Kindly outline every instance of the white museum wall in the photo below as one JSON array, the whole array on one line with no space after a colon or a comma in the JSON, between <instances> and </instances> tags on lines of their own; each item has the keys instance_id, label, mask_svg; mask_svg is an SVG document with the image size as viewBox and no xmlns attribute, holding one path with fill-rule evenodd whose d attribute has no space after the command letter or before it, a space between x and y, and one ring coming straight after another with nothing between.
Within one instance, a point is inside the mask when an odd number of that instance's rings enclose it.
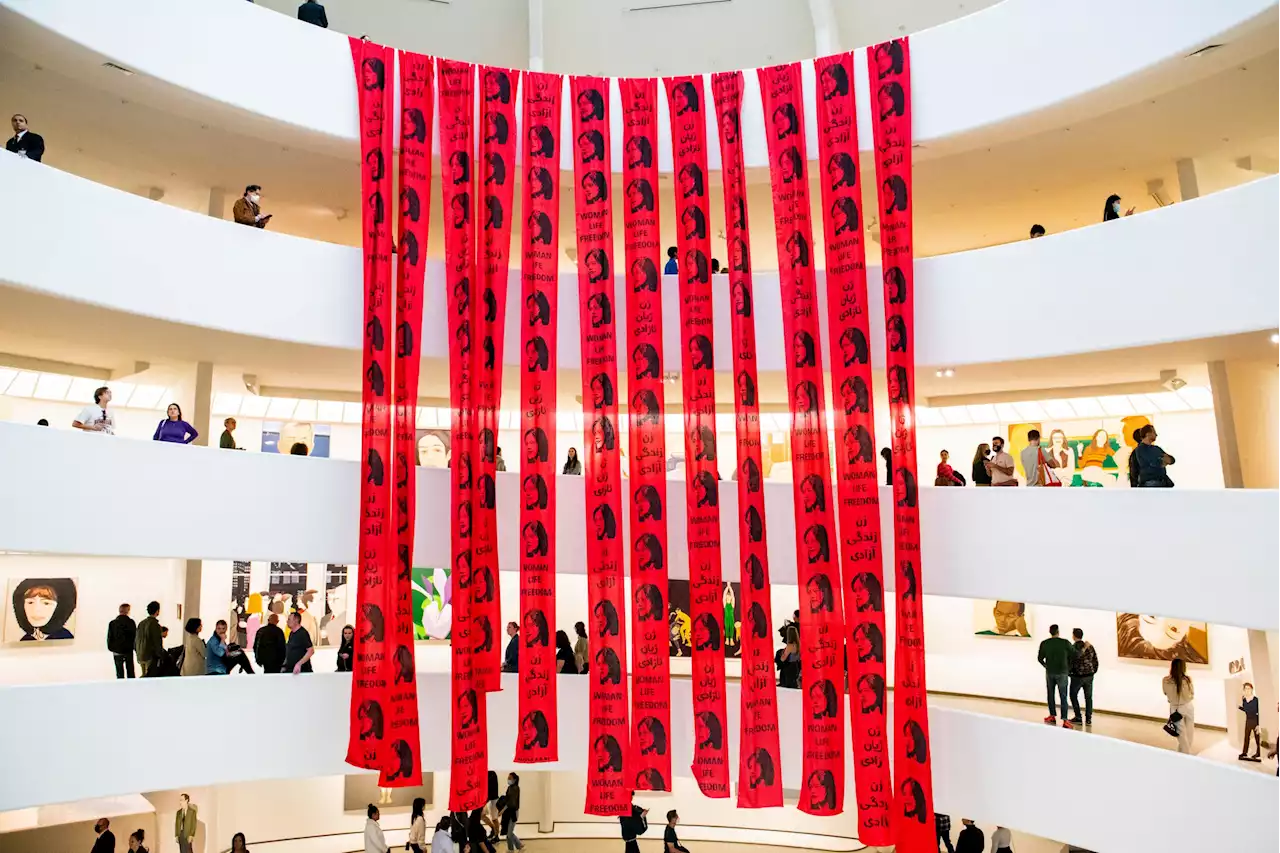
<instances>
[{"instance_id":1,"label":"white museum wall","mask_svg":"<svg viewBox=\"0 0 1280 853\"><path fill-rule=\"evenodd\" d=\"M1265 251L1277 231L1279 178L1274 176L1113 223L1101 223L1040 239L921 259L916 264L916 356L919 366L962 366L1099 351L1268 330L1280 326L1280 297L1273 286L1280 272L1276 253ZM287 342L353 350L360 346L360 326L350 320L360 312L360 249L253 229L164 205L19 158L1 158L0 182L29 201L21 211L0 209L0 233L28 250L0 255L0 281L44 295L176 323ZM1163 310L1157 314L1095 313L1087 323L1013 324L999 335L972 335L971 330L986 327L988 304L1003 304L1032 280L1043 293L1071 293L1079 304L1113 304L1115 280L1160 280ZM785 352L780 300L759 298L756 305L759 370L784 370ZM581 361L576 273L561 273L558 352L561 368L570 369ZM664 349L668 365L680 363L679 289L669 280L663 289ZM428 310L423 322L424 358L446 358L446 313ZM872 360L881 365L884 352L882 294L874 286L869 295ZM504 329L508 364L522 363L524 353L518 344L522 304L510 299ZM715 287L715 328L729 330L731 317L727 285ZM440 259L427 261L428 304L442 305ZM776 271L754 276L758 294L779 293ZM716 334L716 362L731 364L730 335ZM68 231L84 236L79 252L64 252L59 235ZM189 270L185 288L171 288L172 269ZM625 305L625 281L616 279L614 305ZM1228 243L1242 249L1226 259L1213 247ZM55 235L35 223L59 221L64 227ZM520 270L512 268L509 278L518 292ZM868 265L868 278L877 280L879 267ZM626 359L625 335L619 335L619 350ZM1202 298L1210 281L1216 298Z\"/></svg>"},{"instance_id":2,"label":"white museum wall","mask_svg":"<svg viewBox=\"0 0 1280 853\"><path fill-rule=\"evenodd\" d=\"M0 644L0 684L19 684L84 681L115 678L113 658L106 648L107 624L117 616L120 603L131 603L131 616L136 622L145 617L146 604L154 599L161 603L161 622L171 629L169 646L180 643L181 631L178 609L182 601L186 563L180 560L71 557L34 555L0 554L0 589L7 589L9 580L31 577L72 577L78 580L75 639L71 642L48 645L32 643ZM5 608L11 607L6 595Z\"/></svg>"},{"instance_id":3,"label":"white museum wall","mask_svg":"<svg viewBox=\"0 0 1280 853\"><path fill-rule=\"evenodd\" d=\"M25 766L24 774L0 776L0 810L101 796L239 782L342 774L349 721L349 676L320 673L306 677L190 678L4 688L8 725L0 727L0 766ZM1173 751L936 706L930 710L936 801L953 815L969 815L1048 838L1066 838L1094 850L1215 849L1273 849L1278 845L1274 778L1226 763L1181 755ZM156 719L187 719L195 709L231 722L277 708L281 722L256 740L262 749L247 749L235 737L183 737L180 749L152 750L146 761L134 760L141 745L154 743ZM543 769L582 772L588 757L588 679L560 678L560 760ZM491 763L501 768L513 752L518 710L513 676L504 676L504 690L490 696L488 707ZM426 743L446 743L450 722L448 675L424 673L419 680L419 714ZM784 786L794 789L801 781L800 694L784 690L780 704ZM691 714L674 714L671 742L675 776L689 776L692 751ZM1035 756L1039 766L1053 768L1055 791L1070 792L1073 808L1063 809L1061 796L1046 796L1044 784L1029 784L1026 756ZM736 682L727 687L729 750L736 759L740 696ZM1167 812L1170 790L1183 802L1196 804L1173 821L1134 821L1134 814ZM58 731L60 736L47 744L42 761L30 762L30 731ZM447 769L448 749L424 749L424 770ZM673 708L691 708L690 682L672 683ZM1161 779L1160 785L1135 785L1134 780Z\"/></svg>"}]
</instances>

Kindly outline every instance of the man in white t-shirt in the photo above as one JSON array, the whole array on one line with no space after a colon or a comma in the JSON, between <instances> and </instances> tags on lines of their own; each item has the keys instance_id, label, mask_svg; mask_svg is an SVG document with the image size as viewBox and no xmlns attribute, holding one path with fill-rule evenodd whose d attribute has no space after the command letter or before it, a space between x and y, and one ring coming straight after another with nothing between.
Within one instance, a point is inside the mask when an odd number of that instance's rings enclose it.
<instances>
[{"instance_id":1,"label":"man in white t-shirt","mask_svg":"<svg viewBox=\"0 0 1280 853\"><path fill-rule=\"evenodd\" d=\"M1050 468L1058 467L1057 461L1053 459L1052 454L1044 455L1041 448L1040 441L1041 436L1038 430L1032 429L1027 433L1028 445L1020 452L1020 459L1026 478L1026 486L1031 487L1040 487L1045 485L1045 473L1040 464L1041 460Z\"/></svg>"},{"instance_id":2,"label":"man in white t-shirt","mask_svg":"<svg viewBox=\"0 0 1280 853\"><path fill-rule=\"evenodd\" d=\"M97 389L94 393L94 405L86 406L71 423L74 428L86 431L110 434L114 434L114 420L113 415L109 413L107 407L112 397L112 393L108 387L104 386Z\"/></svg>"},{"instance_id":3,"label":"man in white t-shirt","mask_svg":"<svg viewBox=\"0 0 1280 853\"><path fill-rule=\"evenodd\" d=\"M1016 478L1014 460L1012 456L1004 450L1005 443L1003 437L995 436L992 440L993 453L991 458L984 463L991 477L991 486L1017 486L1018 482Z\"/></svg>"}]
</instances>

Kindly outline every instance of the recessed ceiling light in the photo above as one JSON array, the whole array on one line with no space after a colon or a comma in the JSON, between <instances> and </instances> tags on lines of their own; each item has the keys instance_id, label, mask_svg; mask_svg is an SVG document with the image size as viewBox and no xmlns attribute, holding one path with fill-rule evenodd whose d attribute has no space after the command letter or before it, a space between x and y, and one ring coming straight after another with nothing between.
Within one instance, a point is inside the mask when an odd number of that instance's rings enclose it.
<instances>
[{"instance_id":1,"label":"recessed ceiling light","mask_svg":"<svg viewBox=\"0 0 1280 853\"><path fill-rule=\"evenodd\" d=\"M1280 333L1273 333L1270 337L1270 342L1273 344L1280 344Z\"/></svg>"}]
</instances>

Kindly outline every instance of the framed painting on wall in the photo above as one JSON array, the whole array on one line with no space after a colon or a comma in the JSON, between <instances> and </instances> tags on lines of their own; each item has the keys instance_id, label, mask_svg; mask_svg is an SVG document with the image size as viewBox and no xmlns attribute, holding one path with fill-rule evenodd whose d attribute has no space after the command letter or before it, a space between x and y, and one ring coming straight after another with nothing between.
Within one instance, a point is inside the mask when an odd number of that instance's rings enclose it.
<instances>
[{"instance_id":1,"label":"framed painting on wall","mask_svg":"<svg viewBox=\"0 0 1280 853\"><path fill-rule=\"evenodd\" d=\"M1117 652L1119 657L1131 659L1169 661L1179 657L1189 664L1209 664L1208 627L1206 623L1141 614L1118 613L1116 618Z\"/></svg>"},{"instance_id":2,"label":"framed painting on wall","mask_svg":"<svg viewBox=\"0 0 1280 853\"><path fill-rule=\"evenodd\" d=\"M1031 621L1027 606L1022 602L982 600L974 600L973 605L975 636L988 636L1022 638L1031 638Z\"/></svg>"},{"instance_id":3,"label":"framed painting on wall","mask_svg":"<svg viewBox=\"0 0 1280 853\"><path fill-rule=\"evenodd\" d=\"M451 570L447 568L423 568L415 567L412 571L412 599L415 639L421 641L439 641L448 642L450 638L452 614Z\"/></svg>"},{"instance_id":4,"label":"framed painting on wall","mask_svg":"<svg viewBox=\"0 0 1280 853\"><path fill-rule=\"evenodd\" d=\"M5 644L69 643L74 640L78 593L78 579L64 578L13 578L8 581L3 636Z\"/></svg>"},{"instance_id":5,"label":"framed painting on wall","mask_svg":"<svg viewBox=\"0 0 1280 853\"><path fill-rule=\"evenodd\" d=\"M721 601L724 608L724 637L713 637L703 629L694 625L691 617L690 584L688 580L671 579L668 583L668 617L671 657L692 657L692 643L696 641L723 645L726 658L741 658L741 634L744 629L743 615L740 611L741 593L740 582L727 582L722 585Z\"/></svg>"}]
</instances>

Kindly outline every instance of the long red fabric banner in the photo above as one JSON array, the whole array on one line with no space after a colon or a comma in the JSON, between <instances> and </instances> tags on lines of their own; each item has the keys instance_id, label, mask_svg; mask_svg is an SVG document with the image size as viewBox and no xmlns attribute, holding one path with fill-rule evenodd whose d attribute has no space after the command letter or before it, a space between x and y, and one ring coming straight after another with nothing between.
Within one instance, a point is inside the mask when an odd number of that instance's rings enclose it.
<instances>
[{"instance_id":1,"label":"long red fabric banner","mask_svg":"<svg viewBox=\"0 0 1280 853\"><path fill-rule=\"evenodd\" d=\"M832 554L835 527L831 504L830 471L826 431L824 380L820 360L820 328L812 247L813 237L809 201L801 76L799 63L758 69L766 123L782 294L782 313L787 356L787 382L790 387L791 429L800 619L802 675L805 690L801 811L824 816L841 813L844 801L844 731L841 696L844 679L842 588Z\"/></svg>"},{"instance_id":2,"label":"long red fabric banner","mask_svg":"<svg viewBox=\"0 0 1280 853\"><path fill-rule=\"evenodd\" d=\"M705 797L729 797L729 761L723 642L728 626L724 624L723 588L720 558L719 479L715 416L714 317L710 270L709 207L707 188L706 117L702 77L665 78L671 126L680 285L679 289L682 350L682 382L684 411L690 593L694 730L693 775Z\"/></svg>"},{"instance_id":3,"label":"long red fabric banner","mask_svg":"<svg viewBox=\"0 0 1280 853\"><path fill-rule=\"evenodd\" d=\"M440 59L438 87L446 280L450 340L451 418L450 466L453 495L451 512L452 694L451 783L449 807L452 812L480 808L487 799L487 702L483 685L474 678L473 661L482 638L476 636L474 614L479 599L496 588L496 577L483 577L482 566L473 558L476 502L475 498L477 406L475 369L477 360L472 344L477 331L476 252L472 195L473 169L474 65Z\"/></svg>"},{"instance_id":4,"label":"long red fabric banner","mask_svg":"<svg viewBox=\"0 0 1280 853\"><path fill-rule=\"evenodd\" d=\"M421 785L421 770L411 573L416 511L416 422L421 351L420 347L431 185L431 140L434 93L434 65L428 56L401 51L399 57L401 112L399 172L399 237L397 263L394 405L396 556L394 576L390 578L394 590L393 631L395 650L391 665L390 701L386 722L391 741L389 760L383 767L380 785L387 787Z\"/></svg>"},{"instance_id":5,"label":"long red fabric banner","mask_svg":"<svg viewBox=\"0 0 1280 853\"><path fill-rule=\"evenodd\" d=\"M631 780L624 767L630 751L627 701L624 573L623 566L620 459L617 422L617 339L614 301L612 212L609 197L611 176L609 106L609 80L596 77L572 77L575 207L579 282L582 395L584 413L586 538L591 634L590 756L585 810L587 814L616 816L630 813Z\"/></svg>"},{"instance_id":6,"label":"long red fabric banner","mask_svg":"<svg viewBox=\"0 0 1280 853\"><path fill-rule=\"evenodd\" d=\"M496 511L496 461L499 410L501 401L503 351L513 210L515 154L517 137L515 114L519 72L484 66L478 70L482 81L480 162L475 170L476 197L484 202L476 211L483 222L476 264L479 301L475 306L477 337L480 347L476 354L479 465L476 493L476 542L474 550L477 574L475 626L477 640L473 678L488 693L500 689L502 641Z\"/></svg>"},{"instance_id":7,"label":"long red fabric banner","mask_svg":"<svg viewBox=\"0 0 1280 853\"><path fill-rule=\"evenodd\" d=\"M391 153L391 128L387 122L393 102L393 88L388 86L388 76L394 73L394 50L352 38L350 42L359 101L360 117L364 308L363 316L362 461L357 608L360 615L356 627L347 764L383 771L389 758L389 742L385 716L391 699L390 662L395 638L387 632L393 626L394 588L392 553L396 541L393 526L392 481L386 468L392 457L392 354L387 337L393 327L393 297L391 258L391 227L386 214L392 186L388 166Z\"/></svg>"},{"instance_id":8,"label":"long red fabric banner","mask_svg":"<svg viewBox=\"0 0 1280 853\"><path fill-rule=\"evenodd\" d=\"M554 641L556 604L556 460L553 454L557 392L558 278L558 239L560 208L561 75L526 72L523 91L524 165L528 172L522 186L522 305L521 338L524 368L521 374L521 419L520 604L522 635L519 704L520 723L514 760L520 764L558 760L557 672Z\"/></svg>"},{"instance_id":9,"label":"long red fabric banner","mask_svg":"<svg viewBox=\"0 0 1280 853\"><path fill-rule=\"evenodd\" d=\"M872 110L876 172L880 202L882 273L886 319L886 372L892 436L896 586L897 595L894 705L896 789L894 822L896 846L903 851L925 850L935 844L925 669L925 657L914 406L914 289L912 219L912 125L909 50L907 38L883 43L866 52L873 96Z\"/></svg>"},{"instance_id":10,"label":"long red fabric banner","mask_svg":"<svg viewBox=\"0 0 1280 853\"><path fill-rule=\"evenodd\" d=\"M671 791L669 642L667 621L668 543L666 520L667 497L661 277L661 239L657 198L657 81L653 79L621 79L620 85L624 118L623 161L625 255L627 288L629 409L630 533L633 541L631 566L632 610L632 770L635 790Z\"/></svg>"},{"instance_id":11,"label":"long red fabric banner","mask_svg":"<svg viewBox=\"0 0 1280 853\"><path fill-rule=\"evenodd\" d=\"M827 310L835 417L835 450L838 480L841 576L846 597L846 633L851 726L860 840L872 846L891 846L890 809L892 792L886 727L883 578L869 339L869 316L858 160L859 155L852 53L816 59L820 177L825 241Z\"/></svg>"},{"instance_id":12,"label":"long red fabric banner","mask_svg":"<svg viewBox=\"0 0 1280 853\"><path fill-rule=\"evenodd\" d=\"M738 806L746 809L783 805L776 685L773 675L772 615L765 512L754 314L755 296L751 272L749 230L746 202L746 179L741 131L742 72L727 72L712 75L722 166L734 361L735 415L742 605L742 673L740 706L741 728L738 781Z\"/></svg>"}]
</instances>

